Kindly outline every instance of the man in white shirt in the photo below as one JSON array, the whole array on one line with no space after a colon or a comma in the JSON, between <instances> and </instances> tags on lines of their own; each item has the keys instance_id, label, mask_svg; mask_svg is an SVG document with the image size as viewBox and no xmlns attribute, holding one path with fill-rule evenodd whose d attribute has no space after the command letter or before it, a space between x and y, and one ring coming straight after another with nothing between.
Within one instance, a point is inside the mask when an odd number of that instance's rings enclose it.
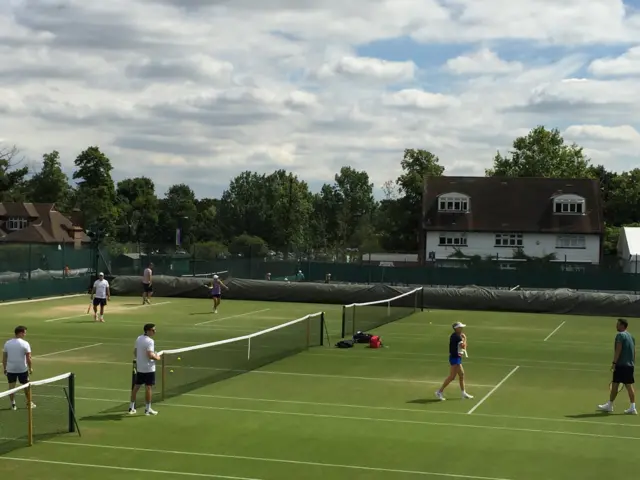
<instances>
[{"instance_id":1,"label":"man in white shirt","mask_svg":"<svg viewBox=\"0 0 640 480\"><path fill-rule=\"evenodd\" d=\"M100 307L99 321L104 323L104 309L110 299L110 289L108 281L104 279L104 274L100 272L97 280L94 282L92 294L94 316L94 320L98 322L98 315L97 311L99 305Z\"/></svg>"},{"instance_id":2,"label":"man in white shirt","mask_svg":"<svg viewBox=\"0 0 640 480\"><path fill-rule=\"evenodd\" d=\"M150 299L153 294L152 277L153 276L152 271L154 264L150 263L148 267L144 270L143 275L143 304L150 304Z\"/></svg>"},{"instance_id":3,"label":"man in white shirt","mask_svg":"<svg viewBox=\"0 0 640 480\"><path fill-rule=\"evenodd\" d=\"M4 344L2 361L4 374L7 378L10 390L16 387L16 380L22 385L29 383L29 375L33 372L32 365L31 345L24 339L26 335L27 328L23 326L19 326L14 329L15 338L9 340ZM15 395L9 395L12 410L17 410L15 399ZM36 405L31 403L32 409Z\"/></svg>"},{"instance_id":4,"label":"man in white shirt","mask_svg":"<svg viewBox=\"0 0 640 480\"><path fill-rule=\"evenodd\" d=\"M136 371L135 381L132 389L129 410L129 414L136 414L136 397L141 385L145 385L145 415L158 415L151 407L152 397L152 390L155 383L155 377L156 367L155 362L162 358L155 351L155 343L152 337L155 336L156 331L155 324L148 323L144 327L144 334L139 336L136 340L134 350L134 367Z\"/></svg>"}]
</instances>

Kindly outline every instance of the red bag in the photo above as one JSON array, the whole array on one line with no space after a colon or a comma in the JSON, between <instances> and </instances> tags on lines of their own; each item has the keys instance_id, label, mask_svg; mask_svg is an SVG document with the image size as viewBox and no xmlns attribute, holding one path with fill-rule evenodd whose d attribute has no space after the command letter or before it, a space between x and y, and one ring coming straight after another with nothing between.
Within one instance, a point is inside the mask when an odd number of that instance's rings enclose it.
<instances>
[{"instance_id":1,"label":"red bag","mask_svg":"<svg viewBox=\"0 0 640 480\"><path fill-rule=\"evenodd\" d=\"M380 348L382 344L379 336L372 336L370 340L370 348Z\"/></svg>"}]
</instances>

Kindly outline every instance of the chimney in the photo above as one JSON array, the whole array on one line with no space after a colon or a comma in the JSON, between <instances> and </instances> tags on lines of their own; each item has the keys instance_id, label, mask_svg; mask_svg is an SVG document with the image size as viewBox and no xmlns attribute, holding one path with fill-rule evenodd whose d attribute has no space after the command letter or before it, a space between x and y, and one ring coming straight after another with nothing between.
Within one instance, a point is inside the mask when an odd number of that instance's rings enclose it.
<instances>
[{"instance_id":1,"label":"chimney","mask_svg":"<svg viewBox=\"0 0 640 480\"><path fill-rule=\"evenodd\" d=\"M77 208L74 208L71 213L70 217L69 217L72 223L73 227L78 227L82 230L84 230L84 216L81 210Z\"/></svg>"},{"instance_id":2,"label":"chimney","mask_svg":"<svg viewBox=\"0 0 640 480\"><path fill-rule=\"evenodd\" d=\"M84 230L80 227L76 225L73 225L70 229L70 233L72 237L73 241L74 249L81 249L82 247L82 242L84 234Z\"/></svg>"}]
</instances>

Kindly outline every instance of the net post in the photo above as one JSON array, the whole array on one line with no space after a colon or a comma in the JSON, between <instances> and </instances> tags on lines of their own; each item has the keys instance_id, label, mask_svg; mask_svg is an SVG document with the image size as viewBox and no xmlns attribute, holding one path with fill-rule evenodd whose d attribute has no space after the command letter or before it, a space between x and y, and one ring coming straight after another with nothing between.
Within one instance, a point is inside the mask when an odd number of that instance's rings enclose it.
<instances>
[{"instance_id":1,"label":"net post","mask_svg":"<svg viewBox=\"0 0 640 480\"><path fill-rule=\"evenodd\" d=\"M320 346L324 346L325 322L325 312L321 312L320 319Z\"/></svg>"},{"instance_id":2,"label":"net post","mask_svg":"<svg viewBox=\"0 0 640 480\"><path fill-rule=\"evenodd\" d=\"M424 311L424 286L422 286L420 292L420 308L421 312Z\"/></svg>"},{"instance_id":3,"label":"net post","mask_svg":"<svg viewBox=\"0 0 640 480\"><path fill-rule=\"evenodd\" d=\"M387 304L387 316L390 316L391 314L391 301L388 301Z\"/></svg>"},{"instance_id":4,"label":"net post","mask_svg":"<svg viewBox=\"0 0 640 480\"><path fill-rule=\"evenodd\" d=\"M161 358L161 398L164 402L165 399L166 385L166 363L165 359L166 355L164 352Z\"/></svg>"},{"instance_id":5,"label":"net post","mask_svg":"<svg viewBox=\"0 0 640 480\"><path fill-rule=\"evenodd\" d=\"M248 361L250 359L251 355L251 337L249 337L248 340L247 357Z\"/></svg>"},{"instance_id":6,"label":"net post","mask_svg":"<svg viewBox=\"0 0 640 480\"><path fill-rule=\"evenodd\" d=\"M34 442L33 427L33 420L32 397L32 387L30 382L25 389L25 393L27 404L27 408L28 424L27 426L28 430L27 435L28 433L28 446L32 447Z\"/></svg>"},{"instance_id":7,"label":"net post","mask_svg":"<svg viewBox=\"0 0 640 480\"><path fill-rule=\"evenodd\" d=\"M352 308L352 331L354 335L356 332L356 306L354 303L354 305Z\"/></svg>"},{"instance_id":8,"label":"net post","mask_svg":"<svg viewBox=\"0 0 640 480\"><path fill-rule=\"evenodd\" d=\"M71 373L68 380L69 396L69 413L68 411L69 418L69 432L73 434L76 430L76 427L74 419L75 415L75 374Z\"/></svg>"},{"instance_id":9,"label":"net post","mask_svg":"<svg viewBox=\"0 0 640 480\"><path fill-rule=\"evenodd\" d=\"M310 342L311 334L311 321L312 315L308 315L306 321L306 330L307 346L307 350L311 345L311 340Z\"/></svg>"},{"instance_id":10,"label":"net post","mask_svg":"<svg viewBox=\"0 0 640 480\"><path fill-rule=\"evenodd\" d=\"M342 324L341 328L342 328L341 334L341 338L345 338L346 332L346 307L344 304L342 307Z\"/></svg>"}]
</instances>

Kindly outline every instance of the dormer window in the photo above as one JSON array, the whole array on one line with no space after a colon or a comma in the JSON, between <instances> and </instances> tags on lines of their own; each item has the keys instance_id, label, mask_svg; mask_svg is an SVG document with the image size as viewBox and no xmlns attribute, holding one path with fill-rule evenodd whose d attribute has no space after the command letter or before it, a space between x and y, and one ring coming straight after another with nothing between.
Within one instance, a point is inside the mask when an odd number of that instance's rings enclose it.
<instances>
[{"instance_id":1,"label":"dormer window","mask_svg":"<svg viewBox=\"0 0 640 480\"><path fill-rule=\"evenodd\" d=\"M27 227L28 225L28 221L26 218L14 217L10 217L6 223L8 231L15 231L23 229Z\"/></svg>"},{"instance_id":2,"label":"dormer window","mask_svg":"<svg viewBox=\"0 0 640 480\"><path fill-rule=\"evenodd\" d=\"M438 200L438 210L442 212L469 212L469 196L462 194L453 192L441 195Z\"/></svg>"},{"instance_id":3,"label":"dormer window","mask_svg":"<svg viewBox=\"0 0 640 480\"><path fill-rule=\"evenodd\" d=\"M585 205L585 198L575 195L562 195L554 199L554 213L559 214L580 215L585 214L586 210Z\"/></svg>"}]
</instances>

